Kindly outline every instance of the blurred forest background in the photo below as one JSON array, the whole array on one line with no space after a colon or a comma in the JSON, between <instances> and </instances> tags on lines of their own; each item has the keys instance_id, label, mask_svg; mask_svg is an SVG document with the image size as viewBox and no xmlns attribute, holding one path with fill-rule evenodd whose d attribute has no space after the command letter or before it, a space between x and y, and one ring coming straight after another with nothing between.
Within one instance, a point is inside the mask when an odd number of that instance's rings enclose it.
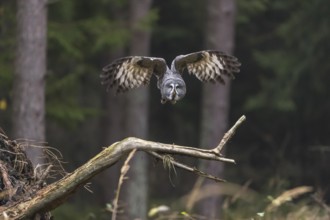
<instances>
[{"instance_id":1,"label":"blurred forest background","mask_svg":"<svg viewBox=\"0 0 330 220\"><path fill-rule=\"evenodd\" d=\"M325 0L294 0L290 1L250 0L236 0L235 4L229 0L169 0L165 1L103 0L96 1L82 0L49 0L46 4L48 11L46 24L47 59L43 61L45 70L45 119L39 123L46 126L39 136L24 136L25 132L18 132L24 120L18 120L18 80L36 79L29 75L30 70L20 66L18 48L25 37L20 35L29 19L20 22L21 16L16 16L18 10L24 11L24 1L0 0L0 125L10 138L30 138L39 141L47 140L48 144L62 152L66 170L70 172L112 143L128 136L137 136L156 141L198 147L214 147L206 144L205 124L212 124L212 117L217 118L215 114L203 117L209 109L210 103L206 102L208 96L225 100L225 111L218 109L225 119L219 126L223 129L214 133L219 142L223 132L243 114L248 118L227 146L225 156L236 159L237 165L226 164L220 173L229 183L213 193L222 197L221 214L226 220L252 217L266 209L271 200L285 191L300 186L311 186L324 198L323 209L330 200L329 188L330 176L329 168L330 142L330 64L329 60L330 44L330 2ZM187 96L175 105L162 105L154 78L149 86L129 93L116 96L100 85L99 75L102 67L116 58L127 55L146 55L163 57L170 63L175 56L206 49L222 49L238 57L242 64L241 71L231 83L217 90L207 89L195 78L186 74ZM178 169L176 175L163 169L162 162L148 161L148 155L138 154L132 166L132 178L126 181L123 198L133 212L146 213L150 208L160 205L166 205L179 212L186 210L183 198L192 190L198 177ZM82 189L67 202L53 213L59 219L100 219L107 204L111 203L118 179L120 163L95 178L89 187L94 193ZM207 39L215 33L209 28L213 5L218 2L234 6L232 27L217 31L224 35L230 30L231 42L229 48L221 48L229 42L219 38L214 44ZM307 216L305 207L313 207L314 212L320 205L308 195L299 200L295 200L285 207L283 216L294 209ZM242 189L256 194L256 200L235 194ZM40 62L41 53L24 55L33 61ZM184 159L188 164L203 167L198 160ZM23 100L29 101L35 92L23 94ZM229 99L213 92L227 91ZM39 129L30 126L27 130L33 133ZM220 100L211 99L212 105ZM213 7L215 14L222 14ZM31 0L38 3L43 0Z\"/></svg>"}]
</instances>

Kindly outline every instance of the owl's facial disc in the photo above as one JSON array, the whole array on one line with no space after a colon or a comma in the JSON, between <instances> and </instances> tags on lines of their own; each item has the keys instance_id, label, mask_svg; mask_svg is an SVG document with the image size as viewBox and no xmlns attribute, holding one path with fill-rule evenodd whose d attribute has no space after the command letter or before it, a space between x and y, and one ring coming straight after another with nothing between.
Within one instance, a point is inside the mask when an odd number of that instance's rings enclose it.
<instances>
[{"instance_id":1,"label":"owl's facial disc","mask_svg":"<svg viewBox=\"0 0 330 220\"><path fill-rule=\"evenodd\" d=\"M169 101L173 104L174 104L178 101L183 98L186 92L186 86L183 80L179 79L168 79L164 84L162 90L161 88L162 98L162 103L167 103L165 102Z\"/></svg>"}]
</instances>

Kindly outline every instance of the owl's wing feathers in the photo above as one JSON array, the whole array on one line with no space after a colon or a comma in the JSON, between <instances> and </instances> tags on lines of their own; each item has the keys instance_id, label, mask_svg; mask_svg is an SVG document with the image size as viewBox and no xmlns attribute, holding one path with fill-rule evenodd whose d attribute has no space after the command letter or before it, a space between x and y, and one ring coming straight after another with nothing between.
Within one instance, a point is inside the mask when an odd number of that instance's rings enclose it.
<instances>
[{"instance_id":1,"label":"owl's wing feathers","mask_svg":"<svg viewBox=\"0 0 330 220\"><path fill-rule=\"evenodd\" d=\"M103 68L100 76L101 80L101 84L106 85L108 90L111 88L115 87L117 92L124 92L130 89L136 88L141 86L149 84L151 77L153 73L158 77L162 75L166 72L166 61L162 58L151 57L135 56L130 56L122 58L116 60Z\"/></svg>"},{"instance_id":2,"label":"owl's wing feathers","mask_svg":"<svg viewBox=\"0 0 330 220\"><path fill-rule=\"evenodd\" d=\"M236 57L228 55L223 52L210 50L206 50L204 51L197 52L189 54L177 56L174 61L175 68L182 74L185 68L187 68L189 74L193 74L200 80L203 82L215 82L217 81L221 83L225 82L223 78L224 74L234 79L234 73L238 73L240 70L239 68L241 64Z\"/></svg>"}]
</instances>

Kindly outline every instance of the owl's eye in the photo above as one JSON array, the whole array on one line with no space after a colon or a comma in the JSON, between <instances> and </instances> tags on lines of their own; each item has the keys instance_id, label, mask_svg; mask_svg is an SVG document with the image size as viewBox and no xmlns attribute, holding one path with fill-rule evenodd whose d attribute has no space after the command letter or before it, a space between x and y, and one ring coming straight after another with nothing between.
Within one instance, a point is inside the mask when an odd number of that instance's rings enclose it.
<instances>
[{"instance_id":1,"label":"owl's eye","mask_svg":"<svg viewBox=\"0 0 330 220\"><path fill-rule=\"evenodd\" d=\"M171 89L173 86L171 84L167 84L166 87L167 89Z\"/></svg>"}]
</instances>

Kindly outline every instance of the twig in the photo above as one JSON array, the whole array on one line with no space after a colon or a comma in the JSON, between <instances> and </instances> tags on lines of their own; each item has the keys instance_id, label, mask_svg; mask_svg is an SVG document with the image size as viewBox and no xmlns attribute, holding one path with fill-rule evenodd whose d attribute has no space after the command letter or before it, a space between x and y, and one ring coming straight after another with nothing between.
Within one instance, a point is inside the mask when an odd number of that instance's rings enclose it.
<instances>
[{"instance_id":1,"label":"twig","mask_svg":"<svg viewBox=\"0 0 330 220\"><path fill-rule=\"evenodd\" d=\"M51 165L48 165L46 169L42 170L41 170L39 174L37 174L38 176L37 180L36 185L42 185L46 180L50 172L53 167L53 165L49 164ZM36 170L35 172L37 172Z\"/></svg>"},{"instance_id":2,"label":"twig","mask_svg":"<svg viewBox=\"0 0 330 220\"><path fill-rule=\"evenodd\" d=\"M330 208L323 200L320 192L317 192L315 193L311 196L318 205L320 205L327 213L329 217L330 215Z\"/></svg>"},{"instance_id":3,"label":"twig","mask_svg":"<svg viewBox=\"0 0 330 220\"><path fill-rule=\"evenodd\" d=\"M0 161L0 171L2 180L4 187L3 192L0 193L0 198L7 197L8 197L10 200L13 194L13 187L10 180L7 170L6 166Z\"/></svg>"},{"instance_id":4,"label":"twig","mask_svg":"<svg viewBox=\"0 0 330 220\"><path fill-rule=\"evenodd\" d=\"M272 201L266 208L266 211L269 212L273 211L280 206L285 203L292 200L292 199L297 197L303 194L313 191L313 188L309 186L301 186L288 190L284 191L281 195L274 199Z\"/></svg>"},{"instance_id":5,"label":"twig","mask_svg":"<svg viewBox=\"0 0 330 220\"><path fill-rule=\"evenodd\" d=\"M131 151L124 163L121 169L121 174L118 183L117 192L116 190L115 198L113 202L114 208L113 206L112 216L112 220L116 220L118 206L119 196L121 188L121 187L123 183L126 178L126 175L130 167L128 164L133 157L136 151L136 149L135 149Z\"/></svg>"},{"instance_id":6,"label":"twig","mask_svg":"<svg viewBox=\"0 0 330 220\"><path fill-rule=\"evenodd\" d=\"M205 179L206 178L199 177L195 183L192 190L191 191L188 195L188 198L186 204L185 202L186 206L186 210L189 212L191 211L194 205L196 198L197 197L203 183Z\"/></svg>"},{"instance_id":7,"label":"twig","mask_svg":"<svg viewBox=\"0 0 330 220\"><path fill-rule=\"evenodd\" d=\"M225 180L219 178L201 171L194 167L191 167L182 163L175 161L174 158L171 161L171 163L175 166L180 168L198 175L206 178L211 179L218 182L225 182ZM163 159L164 157L164 155L159 154L155 152L151 152L149 151L146 153L148 153L158 158Z\"/></svg>"},{"instance_id":8,"label":"twig","mask_svg":"<svg viewBox=\"0 0 330 220\"><path fill-rule=\"evenodd\" d=\"M245 121L246 118L243 114L238 120L231 128L228 132L227 131L217 147L215 149L211 150L216 154L220 156L221 155L221 151L225 145L232 137L235 133L236 129Z\"/></svg>"}]
</instances>

